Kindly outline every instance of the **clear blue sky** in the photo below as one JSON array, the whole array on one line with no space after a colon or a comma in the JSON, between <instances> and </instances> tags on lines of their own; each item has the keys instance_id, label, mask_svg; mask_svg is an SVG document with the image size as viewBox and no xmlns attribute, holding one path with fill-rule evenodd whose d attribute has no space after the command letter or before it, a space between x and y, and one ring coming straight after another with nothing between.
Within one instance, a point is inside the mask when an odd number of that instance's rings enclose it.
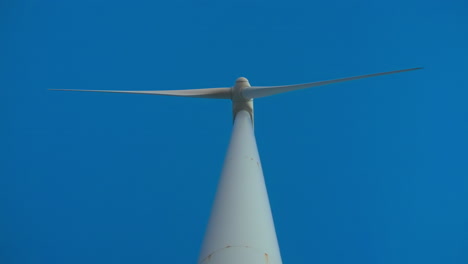
<instances>
[{"instance_id":1,"label":"clear blue sky","mask_svg":"<svg viewBox=\"0 0 468 264\"><path fill-rule=\"evenodd\" d=\"M422 66L425 70L315 88L257 100L255 104L257 138L284 263L342 264L468 263L468 90L468 2L460 0L332 1L118 1L90 0L74 1L2 0L0 8L0 264L125 263L196 263L230 134L232 122L230 101L135 95L52 92L47 88L148 90L198 88L231 86L237 77L246 76L253 85L278 85L307 82Z\"/></svg>"}]
</instances>

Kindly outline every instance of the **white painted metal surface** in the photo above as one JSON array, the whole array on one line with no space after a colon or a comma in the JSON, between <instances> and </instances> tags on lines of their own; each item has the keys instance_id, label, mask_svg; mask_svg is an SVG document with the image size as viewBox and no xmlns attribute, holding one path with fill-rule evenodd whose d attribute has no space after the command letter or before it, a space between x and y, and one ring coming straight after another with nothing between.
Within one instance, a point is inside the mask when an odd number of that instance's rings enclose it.
<instances>
[{"instance_id":1,"label":"white painted metal surface","mask_svg":"<svg viewBox=\"0 0 468 264\"><path fill-rule=\"evenodd\" d=\"M268 197L253 129L253 99L291 91L335 83L421 69L420 67L410 69L379 73L303 84L280 86L257 86L251 87L247 79L243 77L238 78L234 86L230 88L217 88L182 90L150 91L82 90L71 90L57 89L55 90L97 92L124 93L194 97L221 99L231 99L233 103L234 124L232 134L216 196L199 259L199 264L258 264L262 263L275 264L282 263Z\"/></svg>"},{"instance_id":2,"label":"white painted metal surface","mask_svg":"<svg viewBox=\"0 0 468 264\"><path fill-rule=\"evenodd\" d=\"M243 110L236 114L231 138L210 219L203 244L199 260L199 264L254 264L265 263L278 264L282 263L263 174L253 129L253 125L250 115L247 111Z\"/></svg>"}]
</instances>

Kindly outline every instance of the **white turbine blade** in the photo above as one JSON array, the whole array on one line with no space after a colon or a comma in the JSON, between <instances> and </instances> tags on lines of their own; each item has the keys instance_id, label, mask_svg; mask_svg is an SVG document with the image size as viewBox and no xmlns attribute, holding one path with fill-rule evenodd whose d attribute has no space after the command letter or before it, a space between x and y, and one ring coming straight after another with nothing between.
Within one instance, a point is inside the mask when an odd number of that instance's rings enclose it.
<instances>
[{"instance_id":1,"label":"white turbine blade","mask_svg":"<svg viewBox=\"0 0 468 264\"><path fill-rule=\"evenodd\" d=\"M403 72L416 70L423 69L421 68L413 68L409 69L399 70L394 71L378 73L358 76L336 79L332 80L323 81L301 84L281 86L257 86L249 87L243 90L243 96L246 98L257 98L264 97L281 93L293 91L308 88L325 85L342 82L379 76L386 75Z\"/></svg>"},{"instance_id":2,"label":"white turbine blade","mask_svg":"<svg viewBox=\"0 0 468 264\"><path fill-rule=\"evenodd\" d=\"M231 88L207 88L205 89L200 89L178 90L172 90L150 91L132 91L110 90L91 90L69 89L50 89L48 90L61 91L68 91L91 92L117 93L138 94L161 95L173 96L192 97L202 98L223 99L231 99Z\"/></svg>"}]
</instances>

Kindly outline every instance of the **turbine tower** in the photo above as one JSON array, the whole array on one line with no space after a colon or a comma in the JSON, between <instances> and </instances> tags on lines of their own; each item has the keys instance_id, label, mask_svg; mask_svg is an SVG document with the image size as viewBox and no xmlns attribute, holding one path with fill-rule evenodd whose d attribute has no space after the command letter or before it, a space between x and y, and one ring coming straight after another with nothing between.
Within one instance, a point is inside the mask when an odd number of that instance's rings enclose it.
<instances>
[{"instance_id":1,"label":"turbine tower","mask_svg":"<svg viewBox=\"0 0 468 264\"><path fill-rule=\"evenodd\" d=\"M233 87L183 90L149 91L82 90L50 89L52 90L121 93L177 96L222 99L232 99L233 120L234 119L233 129L221 176L198 262L200 264L281 264L282 262L260 160L257 148L253 125L254 121L253 99L301 89L354 80L422 69L420 68L407 69L366 75L310 83L281 86L251 86L248 80L243 77L238 78Z\"/></svg>"}]
</instances>

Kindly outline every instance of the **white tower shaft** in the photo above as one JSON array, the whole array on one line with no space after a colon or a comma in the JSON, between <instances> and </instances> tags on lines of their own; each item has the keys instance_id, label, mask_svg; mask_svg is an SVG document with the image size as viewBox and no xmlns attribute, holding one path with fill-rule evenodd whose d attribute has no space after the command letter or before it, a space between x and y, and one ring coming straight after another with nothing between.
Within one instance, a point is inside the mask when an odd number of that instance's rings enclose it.
<instances>
[{"instance_id":1,"label":"white tower shaft","mask_svg":"<svg viewBox=\"0 0 468 264\"><path fill-rule=\"evenodd\" d=\"M243 110L236 114L230 143L225 160L216 196L199 259L199 264L257 264L261 263L278 264L282 263L264 178L253 129L253 124L250 114Z\"/></svg>"}]
</instances>

